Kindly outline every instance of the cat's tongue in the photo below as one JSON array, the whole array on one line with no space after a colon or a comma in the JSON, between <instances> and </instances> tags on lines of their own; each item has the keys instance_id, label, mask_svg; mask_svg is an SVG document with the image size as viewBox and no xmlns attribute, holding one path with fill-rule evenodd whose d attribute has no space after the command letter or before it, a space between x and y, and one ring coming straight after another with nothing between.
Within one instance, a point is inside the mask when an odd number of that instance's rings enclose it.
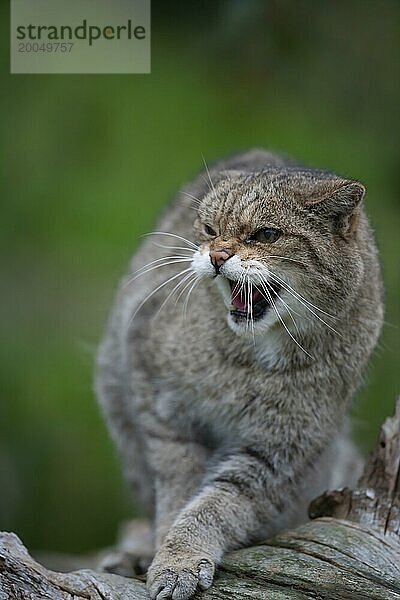
<instances>
[{"instance_id":1,"label":"cat's tongue","mask_svg":"<svg viewBox=\"0 0 400 600\"><path fill-rule=\"evenodd\" d=\"M244 292L238 292L233 290L231 294L231 300L232 304L236 310L242 311L246 311L247 307L246 299L244 294L242 293Z\"/></svg>"},{"instance_id":2,"label":"cat's tongue","mask_svg":"<svg viewBox=\"0 0 400 600\"><path fill-rule=\"evenodd\" d=\"M252 292L250 297L247 289L243 287L242 289L238 289L234 287L231 293L231 302L235 309L240 311L247 312L248 310L248 304L253 307L262 297L262 296L259 290L253 288Z\"/></svg>"}]
</instances>

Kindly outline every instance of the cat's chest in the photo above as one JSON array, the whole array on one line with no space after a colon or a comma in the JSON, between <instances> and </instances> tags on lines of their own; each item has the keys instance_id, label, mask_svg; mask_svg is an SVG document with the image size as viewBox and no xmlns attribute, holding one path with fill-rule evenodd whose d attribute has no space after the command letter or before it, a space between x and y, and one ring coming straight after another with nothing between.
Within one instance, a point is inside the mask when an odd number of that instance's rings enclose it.
<instances>
[{"instance_id":1,"label":"cat's chest","mask_svg":"<svg viewBox=\"0 0 400 600\"><path fill-rule=\"evenodd\" d=\"M255 438L268 429L273 422L282 389L273 378L269 377L259 369L252 369L239 364L235 370L220 365L220 370L199 370L187 378L171 373L158 384L158 392L154 399L154 406L160 418L178 432L198 441L209 447L234 447L247 443L249 436Z\"/></svg>"},{"instance_id":2,"label":"cat's chest","mask_svg":"<svg viewBox=\"0 0 400 600\"><path fill-rule=\"evenodd\" d=\"M162 419L185 431L192 428L207 431L217 438L240 437L243 430L248 437L249 424L265 422L271 409L287 391L282 388L282 377L277 375L268 368L268 363L277 351L277 341L271 339L271 344L264 344L257 353L252 343L245 343L227 329L226 323L199 310L194 318L188 322L170 320L152 331L151 339L152 363L149 367L149 372L156 373L158 391L154 400L155 408Z\"/></svg>"},{"instance_id":3,"label":"cat's chest","mask_svg":"<svg viewBox=\"0 0 400 600\"><path fill-rule=\"evenodd\" d=\"M245 409L248 402L239 391L231 388L214 390L210 393L205 388L191 389L179 386L166 384L154 399L154 407L159 417L173 429L179 433L210 448L225 446L234 446L248 438L248 419L244 420L240 415Z\"/></svg>"},{"instance_id":4,"label":"cat's chest","mask_svg":"<svg viewBox=\"0 0 400 600\"><path fill-rule=\"evenodd\" d=\"M239 394L227 389L212 390L212 394L204 386L198 388L182 385L175 381L167 380L162 381L154 398L154 407L159 416L165 421L178 423L183 427L188 427L196 424L227 421L226 415L232 415L232 407L237 406L239 399Z\"/></svg>"}]
</instances>

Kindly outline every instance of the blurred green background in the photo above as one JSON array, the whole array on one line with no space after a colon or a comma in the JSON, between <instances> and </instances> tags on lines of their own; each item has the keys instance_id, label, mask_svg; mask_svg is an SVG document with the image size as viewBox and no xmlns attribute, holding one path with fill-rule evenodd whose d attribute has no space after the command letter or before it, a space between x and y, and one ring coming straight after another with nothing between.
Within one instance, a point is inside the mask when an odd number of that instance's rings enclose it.
<instances>
[{"instance_id":1,"label":"blurred green background","mask_svg":"<svg viewBox=\"0 0 400 600\"><path fill-rule=\"evenodd\" d=\"M1 306L0 529L15 530L30 548L78 552L113 542L118 521L132 514L115 455L92 394L92 362L116 284L141 233L149 231L157 214L178 187L202 166L201 154L209 161L236 150L258 145L282 150L310 164L329 168L361 180L368 186L367 205L380 247L387 292L387 325L354 409L357 436L365 451L371 447L382 419L391 412L398 386L399 355L398 334L399 301L399 106L400 6L397 0L334 2L276 0L220 1L193 3L152 1L152 75L67 76L9 75L8 7L5 1L0 9L2 27L1 126L3 186L1 209Z\"/></svg>"}]
</instances>

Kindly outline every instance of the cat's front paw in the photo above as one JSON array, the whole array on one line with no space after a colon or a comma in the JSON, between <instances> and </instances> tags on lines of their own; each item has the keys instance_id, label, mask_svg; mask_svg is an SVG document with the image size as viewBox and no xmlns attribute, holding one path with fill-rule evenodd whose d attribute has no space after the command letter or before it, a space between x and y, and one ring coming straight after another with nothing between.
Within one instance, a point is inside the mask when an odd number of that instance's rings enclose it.
<instances>
[{"instance_id":1,"label":"cat's front paw","mask_svg":"<svg viewBox=\"0 0 400 600\"><path fill-rule=\"evenodd\" d=\"M160 552L155 558L149 569L147 577L147 585L152 600L162 600L171 598L174 600L189 600L195 593L198 588L203 589L207 589L211 586L215 570L215 566L212 560L205 557L188 555L186 556L170 555Z\"/></svg>"}]
</instances>

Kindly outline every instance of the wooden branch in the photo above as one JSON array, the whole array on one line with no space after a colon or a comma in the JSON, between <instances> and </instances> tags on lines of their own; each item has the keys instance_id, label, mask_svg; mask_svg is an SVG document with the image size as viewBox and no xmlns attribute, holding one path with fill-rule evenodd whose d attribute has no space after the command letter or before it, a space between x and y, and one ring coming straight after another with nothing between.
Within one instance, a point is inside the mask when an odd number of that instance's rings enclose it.
<instances>
[{"instance_id":1,"label":"wooden branch","mask_svg":"<svg viewBox=\"0 0 400 600\"><path fill-rule=\"evenodd\" d=\"M98 573L88 570L82 570L70 573L56 573L45 568L32 559L18 537L12 533L0 533L0 600L37 600L41 599L52 600L141 600L148 597L144 584L136 580L132 580L109 574Z\"/></svg>"},{"instance_id":2,"label":"wooden branch","mask_svg":"<svg viewBox=\"0 0 400 600\"><path fill-rule=\"evenodd\" d=\"M377 445L371 454L356 488L354 491L345 488L341 490L326 492L311 503L309 509L309 515L311 519L327 516L343 519L359 523L378 531L395 540L399 540L400 530L400 398L397 402L395 415L391 418L387 418L381 429Z\"/></svg>"},{"instance_id":3,"label":"wooden branch","mask_svg":"<svg viewBox=\"0 0 400 600\"><path fill-rule=\"evenodd\" d=\"M400 404L399 400L395 416L385 421L376 447L355 490L348 489L325 493L311 504L310 513L314 520L292 531L283 532L267 543L234 552L226 556L216 576L214 584L208 591L197 593L196 598L203 600L243 599L252 600L400 600L400 547L399 526L400 504L399 476L400 462ZM14 533L1 533L0 538L0 600L145 600L149 598L143 581L83 569L67 573L59 573L47 569L31 558L19 538Z\"/></svg>"}]
</instances>

